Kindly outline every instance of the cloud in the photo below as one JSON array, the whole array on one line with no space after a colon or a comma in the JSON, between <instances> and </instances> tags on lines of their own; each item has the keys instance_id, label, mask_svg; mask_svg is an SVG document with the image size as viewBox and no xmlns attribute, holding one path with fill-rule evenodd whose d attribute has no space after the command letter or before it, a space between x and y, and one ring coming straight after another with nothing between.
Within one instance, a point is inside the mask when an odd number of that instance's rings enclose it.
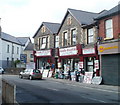
<instances>
[{"instance_id":1,"label":"cloud","mask_svg":"<svg viewBox=\"0 0 120 105\"><path fill-rule=\"evenodd\" d=\"M58 22L60 23L64 17L65 14L67 10L67 8L71 8L76 9L87 11L95 12L99 12L103 10L104 9L110 9L116 5L118 5L117 4L119 0L72 0L74 1L66 0L1 0L0 3L0 13L2 20L2 30L7 33L16 36L30 36L32 37L35 33L43 21L52 22Z\"/></svg>"}]
</instances>

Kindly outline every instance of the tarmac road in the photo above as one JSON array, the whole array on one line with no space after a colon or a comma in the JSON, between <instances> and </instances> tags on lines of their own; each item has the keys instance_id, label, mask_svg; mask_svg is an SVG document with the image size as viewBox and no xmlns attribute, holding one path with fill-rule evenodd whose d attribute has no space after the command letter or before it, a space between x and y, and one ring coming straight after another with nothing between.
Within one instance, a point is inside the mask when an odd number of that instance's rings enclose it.
<instances>
[{"instance_id":1,"label":"tarmac road","mask_svg":"<svg viewBox=\"0 0 120 105\"><path fill-rule=\"evenodd\" d=\"M61 80L46 78L42 80L35 80L21 79L17 76L19 75L4 75L3 78L8 80L12 82L16 85L17 89L16 98L17 102L21 104L22 103L116 103L120 102L118 94L119 94L118 89L118 87L114 86L95 85L91 85L74 82L73 82L66 80Z\"/></svg>"}]
</instances>

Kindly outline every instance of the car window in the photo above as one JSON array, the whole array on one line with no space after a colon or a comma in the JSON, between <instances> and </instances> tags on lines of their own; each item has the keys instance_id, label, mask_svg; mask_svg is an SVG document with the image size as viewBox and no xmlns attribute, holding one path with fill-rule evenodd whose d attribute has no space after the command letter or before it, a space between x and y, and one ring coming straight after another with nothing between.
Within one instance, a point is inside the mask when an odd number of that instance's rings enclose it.
<instances>
[{"instance_id":1,"label":"car window","mask_svg":"<svg viewBox=\"0 0 120 105\"><path fill-rule=\"evenodd\" d=\"M40 73L40 70L34 69L33 72L36 73Z\"/></svg>"}]
</instances>

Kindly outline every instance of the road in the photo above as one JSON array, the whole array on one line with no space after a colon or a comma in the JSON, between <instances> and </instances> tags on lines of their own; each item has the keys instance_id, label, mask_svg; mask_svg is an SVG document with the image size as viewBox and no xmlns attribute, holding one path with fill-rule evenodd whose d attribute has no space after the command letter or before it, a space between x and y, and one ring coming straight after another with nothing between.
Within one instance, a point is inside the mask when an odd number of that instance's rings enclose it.
<instances>
[{"instance_id":1,"label":"road","mask_svg":"<svg viewBox=\"0 0 120 105\"><path fill-rule=\"evenodd\" d=\"M16 75L3 75L3 78L8 80L16 84L17 89L16 98L17 102L20 103L117 103L118 101L118 92L113 91L109 91L95 88L85 88L82 86L80 86L80 83L77 83L77 85L75 85L69 82L69 83L62 82L56 81L55 81L52 79L35 80L21 79Z\"/></svg>"}]
</instances>

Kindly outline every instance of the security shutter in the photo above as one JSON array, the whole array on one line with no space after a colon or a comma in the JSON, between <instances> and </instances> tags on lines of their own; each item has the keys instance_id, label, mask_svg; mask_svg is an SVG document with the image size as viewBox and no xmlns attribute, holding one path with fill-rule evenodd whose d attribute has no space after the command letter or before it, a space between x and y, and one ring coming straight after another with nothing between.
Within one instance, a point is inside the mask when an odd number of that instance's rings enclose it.
<instances>
[{"instance_id":1,"label":"security shutter","mask_svg":"<svg viewBox=\"0 0 120 105\"><path fill-rule=\"evenodd\" d=\"M117 85L119 84L120 86L120 76L119 78L120 74L119 76L120 72L119 65L120 65L119 58L120 60L120 55L118 54L113 54L109 55L102 55L102 75L104 84Z\"/></svg>"}]
</instances>

